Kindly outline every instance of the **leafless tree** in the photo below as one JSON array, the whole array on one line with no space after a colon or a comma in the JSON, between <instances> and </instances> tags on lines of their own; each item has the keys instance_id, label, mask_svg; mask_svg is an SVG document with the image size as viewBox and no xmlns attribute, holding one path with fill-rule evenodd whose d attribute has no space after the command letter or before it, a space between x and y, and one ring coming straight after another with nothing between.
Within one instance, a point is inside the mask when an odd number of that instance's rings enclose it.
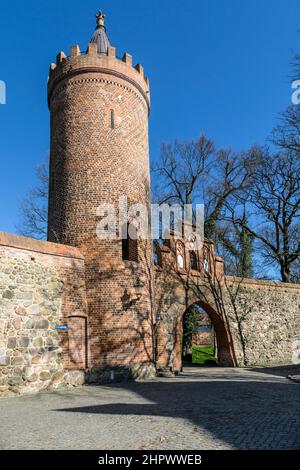
<instances>
[{"instance_id":1,"label":"leafless tree","mask_svg":"<svg viewBox=\"0 0 300 470\"><path fill-rule=\"evenodd\" d=\"M251 185L244 190L243 195L239 195L234 206L227 206L228 211L231 212L231 221L242 228L258 241L263 259L272 266L276 265L280 268L281 280L285 282L292 282L291 270L293 265L300 259L300 239L299 228L300 206L300 162L298 154L290 150L273 154L268 148L255 148L251 150L256 163L255 171L252 175ZM248 221L243 219L239 214L241 201L246 204L251 212L251 216Z\"/></svg>"},{"instance_id":2,"label":"leafless tree","mask_svg":"<svg viewBox=\"0 0 300 470\"><path fill-rule=\"evenodd\" d=\"M291 271L291 276L292 282L300 284L300 258L299 258L292 264ZM300 227L299 230L300 232Z\"/></svg>"},{"instance_id":3,"label":"leafless tree","mask_svg":"<svg viewBox=\"0 0 300 470\"><path fill-rule=\"evenodd\" d=\"M252 278L255 274L253 257L254 253L254 237L242 226L230 222L220 222L216 227L216 232L215 236L217 253L223 258L224 264L224 271L226 275L235 276L239 276L243 278ZM242 216L243 222L247 222L248 218L246 212Z\"/></svg>"},{"instance_id":4,"label":"leafless tree","mask_svg":"<svg viewBox=\"0 0 300 470\"><path fill-rule=\"evenodd\" d=\"M272 143L274 145L281 150L295 152L300 159L300 105L289 105L284 112L280 113L278 123L273 130L269 139ZM291 63L291 80L300 80L300 55L295 55Z\"/></svg>"},{"instance_id":5,"label":"leafless tree","mask_svg":"<svg viewBox=\"0 0 300 470\"><path fill-rule=\"evenodd\" d=\"M161 145L161 153L159 162L152 166L153 173L159 178L154 188L154 197L160 204L167 203L173 204L177 203L183 206L187 204L193 204L194 200L202 196L202 190L203 180L208 171L211 164L211 157L214 151L214 144L202 134L197 141L185 142L174 141L173 143Z\"/></svg>"},{"instance_id":6,"label":"leafless tree","mask_svg":"<svg viewBox=\"0 0 300 470\"><path fill-rule=\"evenodd\" d=\"M171 204L178 203L182 208L186 204L204 203L205 211L205 237L213 239L220 248L228 253L235 261L238 266L242 264L236 259L243 257L244 245L240 245L239 250L235 238L239 230L241 236L244 230L234 226L230 223L224 223L224 211L229 200L247 186L252 171L251 164L252 160L248 158L248 154L241 152L237 153L229 149L216 150L213 142L202 134L198 140L189 142L180 142L176 141L170 144L162 144L160 160L152 168L156 183L154 187L154 200L160 204L167 203ZM242 274L236 270L230 274ZM247 248L249 253L251 249L250 244Z\"/></svg>"},{"instance_id":7,"label":"leafless tree","mask_svg":"<svg viewBox=\"0 0 300 470\"><path fill-rule=\"evenodd\" d=\"M205 205L205 233L208 238L214 238L219 232L222 240L222 225L219 224L220 220L224 220L224 211L228 202L246 188L249 183L252 172L252 162L247 153L239 152L235 152L230 149L220 149L214 156L213 170L210 173L203 190L203 198Z\"/></svg>"},{"instance_id":8,"label":"leafless tree","mask_svg":"<svg viewBox=\"0 0 300 470\"><path fill-rule=\"evenodd\" d=\"M284 112L279 115L279 121L278 125L274 128L271 134L270 140L275 146L284 151L290 151L295 152L300 159L300 106L294 106L290 105Z\"/></svg>"},{"instance_id":9,"label":"leafless tree","mask_svg":"<svg viewBox=\"0 0 300 470\"><path fill-rule=\"evenodd\" d=\"M36 176L37 182L36 186L29 188L25 197L21 202L19 210L20 214L20 221L16 227L18 233L24 236L40 239L46 239L47 235L48 204L48 186L49 182L48 165L48 159L45 159L42 163L36 166Z\"/></svg>"}]
</instances>

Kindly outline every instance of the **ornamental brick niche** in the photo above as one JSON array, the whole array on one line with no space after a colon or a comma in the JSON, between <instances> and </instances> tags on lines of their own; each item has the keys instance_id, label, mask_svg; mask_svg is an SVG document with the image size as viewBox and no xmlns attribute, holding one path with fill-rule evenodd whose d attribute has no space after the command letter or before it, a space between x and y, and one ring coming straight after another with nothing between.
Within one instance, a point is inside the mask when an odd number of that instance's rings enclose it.
<instances>
[{"instance_id":1,"label":"ornamental brick niche","mask_svg":"<svg viewBox=\"0 0 300 470\"><path fill-rule=\"evenodd\" d=\"M69 358L69 362L66 366L71 369L85 369L87 366L87 323L85 317L77 316L70 316L67 321L68 329L68 342Z\"/></svg>"},{"instance_id":2,"label":"ornamental brick niche","mask_svg":"<svg viewBox=\"0 0 300 470\"><path fill-rule=\"evenodd\" d=\"M48 99L51 118L51 137L48 240L79 247L85 258L87 295L89 313L88 336L90 351L88 367L124 366L129 368L147 364L153 369L152 328L153 257L150 238L151 228L149 224L149 240L138 240L136 261L124 260L122 256L122 240L119 233L116 240L101 240L97 237L96 228L101 219L97 214L97 206L105 204L112 204L118 217L119 197L126 196L129 204L142 204L148 207L150 203L150 184L148 130L148 119L150 108L150 98L149 83L140 65L132 67L132 57L126 53L121 60L116 57L116 52L107 39L104 19L98 15L96 31L86 53L81 53L78 46L72 46L69 58L62 51L57 57L56 64L51 65L48 86ZM127 295L129 299L124 309L124 299Z\"/></svg>"}]
</instances>

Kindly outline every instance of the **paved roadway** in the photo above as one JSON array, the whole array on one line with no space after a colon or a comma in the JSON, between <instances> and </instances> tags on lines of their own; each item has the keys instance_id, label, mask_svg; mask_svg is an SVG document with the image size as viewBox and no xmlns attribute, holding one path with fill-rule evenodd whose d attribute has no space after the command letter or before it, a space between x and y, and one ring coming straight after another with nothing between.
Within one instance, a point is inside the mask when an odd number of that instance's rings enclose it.
<instances>
[{"instance_id":1,"label":"paved roadway","mask_svg":"<svg viewBox=\"0 0 300 470\"><path fill-rule=\"evenodd\" d=\"M300 384L292 382L285 378L286 373L282 368L265 369L188 368L178 377L169 379L163 378L148 381L108 386L87 386L74 389L13 398L0 399L0 449L172 449L300 449Z\"/></svg>"}]
</instances>

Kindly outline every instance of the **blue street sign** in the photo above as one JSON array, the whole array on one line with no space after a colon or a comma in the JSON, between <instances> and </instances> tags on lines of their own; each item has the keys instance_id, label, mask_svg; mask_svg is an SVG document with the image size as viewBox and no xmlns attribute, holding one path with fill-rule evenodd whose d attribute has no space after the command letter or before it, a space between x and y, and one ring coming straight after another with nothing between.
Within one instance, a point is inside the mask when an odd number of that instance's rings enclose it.
<instances>
[{"instance_id":1,"label":"blue street sign","mask_svg":"<svg viewBox=\"0 0 300 470\"><path fill-rule=\"evenodd\" d=\"M68 331L68 326L66 325L58 324L60 325L55 325L55 329L58 330Z\"/></svg>"}]
</instances>

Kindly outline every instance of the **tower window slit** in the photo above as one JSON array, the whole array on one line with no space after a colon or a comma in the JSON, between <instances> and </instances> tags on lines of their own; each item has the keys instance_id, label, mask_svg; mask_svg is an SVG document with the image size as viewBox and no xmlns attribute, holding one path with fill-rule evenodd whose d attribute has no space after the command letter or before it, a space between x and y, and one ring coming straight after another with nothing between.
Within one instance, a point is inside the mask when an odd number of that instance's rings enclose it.
<instances>
[{"instance_id":1,"label":"tower window slit","mask_svg":"<svg viewBox=\"0 0 300 470\"><path fill-rule=\"evenodd\" d=\"M110 113L110 125L111 129L115 129L115 119L114 110L111 110Z\"/></svg>"}]
</instances>

